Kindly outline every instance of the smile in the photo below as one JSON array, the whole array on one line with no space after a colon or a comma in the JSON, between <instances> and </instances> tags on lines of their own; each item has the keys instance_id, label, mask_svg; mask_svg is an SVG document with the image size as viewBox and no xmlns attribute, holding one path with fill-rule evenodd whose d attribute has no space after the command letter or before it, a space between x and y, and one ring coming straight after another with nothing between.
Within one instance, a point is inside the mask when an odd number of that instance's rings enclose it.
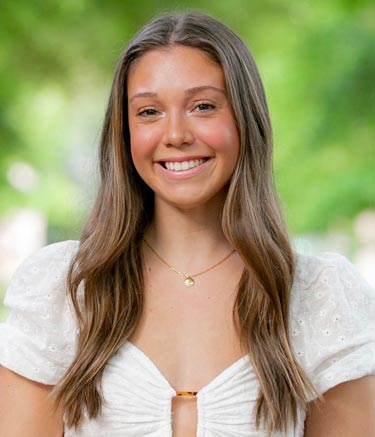
<instances>
[{"instance_id":1,"label":"smile","mask_svg":"<svg viewBox=\"0 0 375 437\"><path fill-rule=\"evenodd\" d=\"M162 163L166 169L170 170L171 171L183 171L191 169L199 166L203 164L206 160L207 159L195 159L197 160L192 160L179 162L167 161Z\"/></svg>"},{"instance_id":2,"label":"smile","mask_svg":"<svg viewBox=\"0 0 375 437\"><path fill-rule=\"evenodd\" d=\"M209 157L197 157L175 158L170 160L160 160L155 162L157 170L162 175L167 178L171 180L181 180L190 178L196 176L201 173L215 161L214 155Z\"/></svg>"}]
</instances>

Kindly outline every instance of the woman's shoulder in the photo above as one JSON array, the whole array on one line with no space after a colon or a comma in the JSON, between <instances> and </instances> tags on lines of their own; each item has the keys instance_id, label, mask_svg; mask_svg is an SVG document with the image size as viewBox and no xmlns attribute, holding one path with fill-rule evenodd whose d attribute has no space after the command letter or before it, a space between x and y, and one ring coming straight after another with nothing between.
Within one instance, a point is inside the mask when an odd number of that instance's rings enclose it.
<instances>
[{"instance_id":1,"label":"woman's shoulder","mask_svg":"<svg viewBox=\"0 0 375 437\"><path fill-rule=\"evenodd\" d=\"M355 267L343 256L332 253L326 253L316 256L298 255L294 283L291 291L290 314L290 336L296 357L321 392L341 382L373 373L375 369L375 290L368 284Z\"/></svg>"},{"instance_id":2,"label":"woman's shoulder","mask_svg":"<svg viewBox=\"0 0 375 437\"><path fill-rule=\"evenodd\" d=\"M79 245L79 240L66 240L64 241L58 242L46 245L37 250L26 258L20 265L16 272L20 270L27 270L31 266L35 267L36 264L38 264L42 267L47 265L52 266L57 266L67 264L69 264L72 258L76 253L78 249Z\"/></svg>"},{"instance_id":3,"label":"woman's shoulder","mask_svg":"<svg viewBox=\"0 0 375 437\"><path fill-rule=\"evenodd\" d=\"M309 255L297 254L296 268L295 273L294 287L306 289L314 287L315 284L321 284L321 281L326 284L339 277L343 278L347 281L354 277L357 279L361 276L358 271L352 263L343 255L336 253L327 252L316 255Z\"/></svg>"},{"instance_id":4,"label":"woman's shoulder","mask_svg":"<svg viewBox=\"0 0 375 437\"><path fill-rule=\"evenodd\" d=\"M304 255L298 254L297 259L294 280L293 282L291 304L303 305L304 302L309 303L316 301L325 300L332 301L338 298L340 299L350 296L351 301L360 299L362 302L364 298L371 300L374 298L374 289L370 286L357 269L347 258L339 254L326 252L318 255Z\"/></svg>"},{"instance_id":5,"label":"woman's shoulder","mask_svg":"<svg viewBox=\"0 0 375 437\"><path fill-rule=\"evenodd\" d=\"M79 246L79 241L64 241L63 242L51 244L40 249L26 259L18 268L14 274L8 286L4 300L4 304L8 308L9 314L6 322L0 325L0 364L30 379L49 384L55 384L67 368L74 356L77 329L67 291L67 274L71 261Z\"/></svg>"},{"instance_id":6,"label":"woman's shoulder","mask_svg":"<svg viewBox=\"0 0 375 437\"><path fill-rule=\"evenodd\" d=\"M19 265L10 281L4 301L5 305L11 304L12 301L20 297L24 300L35 297L35 298L42 297L45 293L49 293L49 297L53 297L51 293L61 287L66 277L72 259L79 247L79 242L74 240L68 240L44 246L29 256Z\"/></svg>"},{"instance_id":7,"label":"woman's shoulder","mask_svg":"<svg viewBox=\"0 0 375 437\"><path fill-rule=\"evenodd\" d=\"M365 328L366 320L371 317L375 320L375 291L367 282L352 263L343 256L335 253L324 253L316 256L306 255L298 255L294 280L291 295L290 305L291 321L302 326L304 320L309 321L309 326L317 329L321 327L326 336L330 336L329 326L338 328L343 323L346 328L356 326Z\"/></svg>"}]
</instances>

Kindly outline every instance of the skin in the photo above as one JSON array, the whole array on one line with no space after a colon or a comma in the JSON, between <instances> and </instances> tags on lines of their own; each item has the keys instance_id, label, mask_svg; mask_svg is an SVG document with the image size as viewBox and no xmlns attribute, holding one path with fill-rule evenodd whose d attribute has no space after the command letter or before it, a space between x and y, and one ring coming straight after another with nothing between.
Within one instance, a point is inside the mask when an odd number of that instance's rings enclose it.
<instances>
[{"instance_id":1,"label":"skin","mask_svg":"<svg viewBox=\"0 0 375 437\"><path fill-rule=\"evenodd\" d=\"M55 413L52 399L48 396L53 387L35 382L25 378L1 366L0 367L0 437L63 437L63 413L60 409Z\"/></svg>"},{"instance_id":2,"label":"skin","mask_svg":"<svg viewBox=\"0 0 375 437\"><path fill-rule=\"evenodd\" d=\"M130 134L133 160L139 173L155 192L155 217L145 237L158 252L185 272L196 272L225 256L231 249L221 230L220 212L225 196L225 189L238 159L239 143L232 112L225 93L224 78L221 68L198 50L184 47L175 47L168 50L156 50L148 53L135 64L128 82ZM152 316L142 320L137 335L130 339L148 353L174 387L195 389L205 384L244 353L230 325L223 326L222 321L233 303L230 291L238 279L243 267L236 254L218 269L202 276L194 294L187 294L177 276L167 275L149 251L144 252L146 264L152 271L152 283L155 293L146 291L146 312L154 315L158 323L152 324ZM52 387L28 380L0 366L0 437L61 437L63 433L63 414L61 410L53 413L53 400L49 397ZM321 408L312 403L306 422L305 437L374 437L375 385L374 377L366 377L335 386L324 395L325 402ZM197 154L212 157L212 162L196 176L179 181L166 177L155 164L157 160ZM196 399L173 399L173 437L196 437ZM170 337L170 325L175 327L172 343L155 342L151 335ZM168 305L168 316L176 319L159 318L158 311ZM216 336L204 341L209 332ZM178 373L175 369L185 369L185 373ZM209 311L213 304L218 311ZM152 344L157 344L158 348L151 350ZM195 91L202 86L207 88ZM147 272L146 287L149 281Z\"/></svg>"},{"instance_id":3,"label":"skin","mask_svg":"<svg viewBox=\"0 0 375 437\"><path fill-rule=\"evenodd\" d=\"M375 376L368 376L358 379L340 384L326 392L323 405L311 404L306 420L304 437L375 437Z\"/></svg>"}]
</instances>

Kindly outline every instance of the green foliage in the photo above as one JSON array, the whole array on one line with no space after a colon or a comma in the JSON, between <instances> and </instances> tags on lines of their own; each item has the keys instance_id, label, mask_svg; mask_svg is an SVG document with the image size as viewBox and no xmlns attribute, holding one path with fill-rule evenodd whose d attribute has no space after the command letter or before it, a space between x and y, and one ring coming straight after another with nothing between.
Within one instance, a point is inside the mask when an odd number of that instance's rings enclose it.
<instances>
[{"instance_id":1,"label":"green foliage","mask_svg":"<svg viewBox=\"0 0 375 437\"><path fill-rule=\"evenodd\" d=\"M147 20L161 11L172 9L198 9L216 16L238 32L249 43L264 79L274 125L276 179L291 230L296 233L326 230L338 223L348 222L364 208L374 207L375 189L373 178L375 101L373 79L375 75L375 4L371 1L332 0L328 1L235 0L231 2L193 1L184 2L140 0L136 2L72 0L50 0L18 1L2 0L0 20L0 216L14 206L35 206L48 216L51 240L70 234L77 236L81 218L89 207L95 184L93 163L100 122L103 116L113 71L121 50L134 32ZM11 165L20 160L33 166L39 174L39 182L35 188L24 193L13 187L6 176Z\"/></svg>"}]
</instances>

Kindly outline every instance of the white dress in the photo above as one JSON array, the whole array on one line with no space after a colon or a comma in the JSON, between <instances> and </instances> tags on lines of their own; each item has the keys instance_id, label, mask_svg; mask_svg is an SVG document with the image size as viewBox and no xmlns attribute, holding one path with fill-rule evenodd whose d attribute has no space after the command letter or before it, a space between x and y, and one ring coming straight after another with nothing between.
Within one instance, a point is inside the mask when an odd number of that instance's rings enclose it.
<instances>
[{"instance_id":1,"label":"white dress","mask_svg":"<svg viewBox=\"0 0 375 437\"><path fill-rule=\"evenodd\" d=\"M375 373L375 293L345 258L335 254L325 254L319 257L299 256L291 298L290 330L291 340L295 355L321 394L339 383ZM0 364L30 379L47 384L57 384L74 357L77 331L73 314L65 292L66 274L70 261L79 246L77 241L67 241L46 246L29 258L19 267L10 284L4 301L11 311L6 323L0 325ZM176 392L151 360L132 343L126 342L108 362L104 371L102 384L105 401L102 414L95 420L85 419L79 430L65 429L65 437L141 437L171 437L171 400ZM196 437L264 437L265 433L255 429L252 413L259 386L248 356L245 355L223 371L197 393L198 420ZM297 427L281 435L289 437L303 437L305 413L301 408Z\"/></svg>"}]
</instances>

